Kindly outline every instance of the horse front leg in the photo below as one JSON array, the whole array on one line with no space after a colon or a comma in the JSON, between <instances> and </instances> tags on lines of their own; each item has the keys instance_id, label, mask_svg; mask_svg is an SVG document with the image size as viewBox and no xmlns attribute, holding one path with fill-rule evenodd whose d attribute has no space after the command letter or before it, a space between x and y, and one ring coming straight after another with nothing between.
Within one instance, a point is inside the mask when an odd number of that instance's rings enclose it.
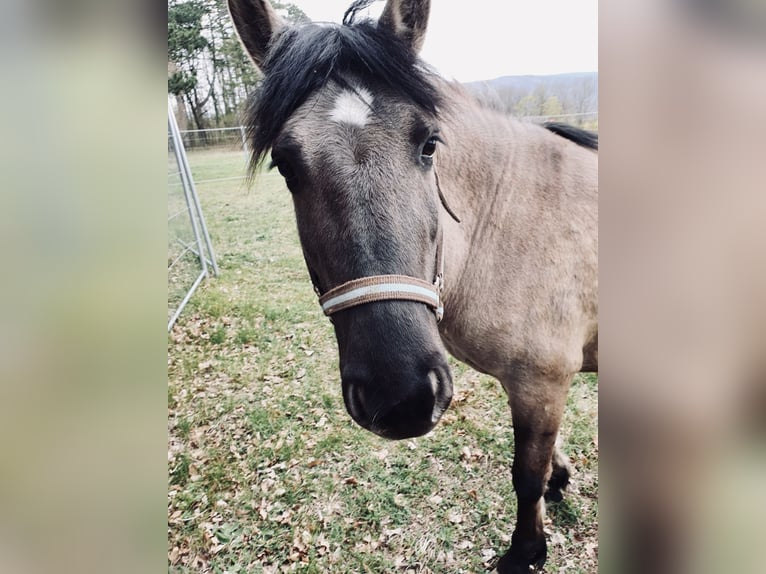
<instances>
[{"instance_id":1,"label":"horse front leg","mask_svg":"<svg viewBox=\"0 0 766 574\"><path fill-rule=\"evenodd\" d=\"M515 381L510 385L504 385L509 395L514 427L515 447L512 478L518 501L517 520L513 534L511 548L498 562L497 569L498 574L527 574L531 569L541 569L546 560L547 548L543 527L544 510L544 494L553 469L553 462L559 428L572 375L554 378Z\"/></svg>"}]
</instances>

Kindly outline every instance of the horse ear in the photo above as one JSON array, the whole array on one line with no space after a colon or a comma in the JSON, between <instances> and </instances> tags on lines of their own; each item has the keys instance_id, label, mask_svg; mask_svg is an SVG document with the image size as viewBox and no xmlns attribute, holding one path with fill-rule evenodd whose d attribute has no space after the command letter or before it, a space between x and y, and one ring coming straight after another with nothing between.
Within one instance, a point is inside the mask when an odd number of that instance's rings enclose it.
<instances>
[{"instance_id":1,"label":"horse ear","mask_svg":"<svg viewBox=\"0 0 766 574\"><path fill-rule=\"evenodd\" d=\"M228 0L228 8L238 34L242 43L256 65L261 68L268 50L269 44L278 31L284 26L284 22L276 13L268 0Z\"/></svg>"},{"instance_id":2,"label":"horse ear","mask_svg":"<svg viewBox=\"0 0 766 574\"><path fill-rule=\"evenodd\" d=\"M430 8L430 0L388 0L379 21L379 25L388 27L414 51L419 52L424 42Z\"/></svg>"}]
</instances>

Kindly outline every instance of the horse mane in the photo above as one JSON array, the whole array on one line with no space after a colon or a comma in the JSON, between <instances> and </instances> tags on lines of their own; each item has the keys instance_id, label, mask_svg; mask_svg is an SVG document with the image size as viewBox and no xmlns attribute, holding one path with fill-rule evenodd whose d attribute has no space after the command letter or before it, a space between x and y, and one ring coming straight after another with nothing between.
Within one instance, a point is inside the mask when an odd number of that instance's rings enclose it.
<instances>
[{"instance_id":1,"label":"horse mane","mask_svg":"<svg viewBox=\"0 0 766 574\"><path fill-rule=\"evenodd\" d=\"M263 79L249 99L245 115L252 152L250 167L252 177L273 144L286 121L314 93L332 80L348 89L355 90L346 79L350 77L378 86L382 85L401 97L413 103L429 115L436 116L441 99L434 80L435 74L420 61L417 55L392 32L370 20L355 22L355 12L350 9L342 24L307 24L287 28L277 36L263 64ZM351 9L361 7L362 2L356 2Z\"/></svg>"},{"instance_id":2,"label":"horse mane","mask_svg":"<svg viewBox=\"0 0 766 574\"><path fill-rule=\"evenodd\" d=\"M568 124L557 122L545 122L543 127L555 134L571 141L583 147L598 151L598 134L594 132L575 127Z\"/></svg>"}]
</instances>

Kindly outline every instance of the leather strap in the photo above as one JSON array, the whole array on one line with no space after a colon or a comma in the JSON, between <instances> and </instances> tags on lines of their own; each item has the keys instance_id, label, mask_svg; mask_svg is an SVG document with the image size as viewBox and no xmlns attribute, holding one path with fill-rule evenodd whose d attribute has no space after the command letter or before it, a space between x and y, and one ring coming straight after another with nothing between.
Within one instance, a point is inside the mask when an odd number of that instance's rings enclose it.
<instances>
[{"instance_id":1,"label":"leather strap","mask_svg":"<svg viewBox=\"0 0 766 574\"><path fill-rule=\"evenodd\" d=\"M440 294L436 285L416 278L402 275L381 275L361 278L350 281L332 289L320 297L319 302L327 316L355 306L378 301L389 300L405 300L423 303L437 311L440 306Z\"/></svg>"}]
</instances>

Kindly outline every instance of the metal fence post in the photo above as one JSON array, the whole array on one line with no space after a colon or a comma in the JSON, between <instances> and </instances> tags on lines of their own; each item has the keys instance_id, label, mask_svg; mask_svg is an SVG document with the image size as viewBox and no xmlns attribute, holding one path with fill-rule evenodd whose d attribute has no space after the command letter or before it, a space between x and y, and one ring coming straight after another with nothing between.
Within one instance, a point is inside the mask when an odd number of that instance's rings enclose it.
<instances>
[{"instance_id":1,"label":"metal fence post","mask_svg":"<svg viewBox=\"0 0 766 574\"><path fill-rule=\"evenodd\" d=\"M240 126L240 130L242 142L242 146L245 153L249 153L248 145L247 143L246 132L244 126Z\"/></svg>"},{"instance_id":2,"label":"metal fence post","mask_svg":"<svg viewBox=\"0 0 766 574\"><path fill-rule=\"evenodd\" d=\"M211 267L215 276L219 274L217 263L200 205L190 168L181 137L170 102L168 102L168 130L184 194L190 221L197 247L196 254L200 262L201 271L170 318L168 324L169 332L201 281L208 275L208 263ZM169 266L168 271L183 257L183 253ZM193 247L185 245L185 250L194 252Z\"/></svg>"}]
</instances>

